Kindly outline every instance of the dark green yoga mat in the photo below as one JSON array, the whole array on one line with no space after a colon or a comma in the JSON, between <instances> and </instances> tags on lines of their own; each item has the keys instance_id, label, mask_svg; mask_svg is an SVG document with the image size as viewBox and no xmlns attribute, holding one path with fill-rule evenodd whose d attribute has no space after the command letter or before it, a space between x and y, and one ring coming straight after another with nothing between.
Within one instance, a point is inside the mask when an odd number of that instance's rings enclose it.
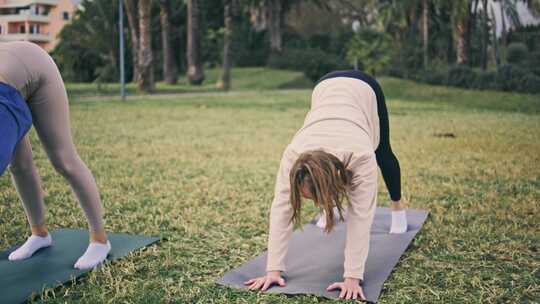
<instances>
[{"instance_id":1,"label":"dark green yoga mat","mask_svg":"<svg viewBox=\"0 0 540 304\"><path fill-rule=\"evenodd\" d=\"M85 274L89 270L78 270L72 267L76 261L84 252L88 244L88 232L83 230L65 229L59 229L51 232L53 240L53 246L38 251L30 259L12 262L7 259L10 253L21 245L16 246L0 253L0 303L18 303L25 302L32 293L41 293L44 288L50 288L66 282ZM117 233L108 234L112 249L107 260L112 261L125 256L132 251L153 244L161 239L158 237L142 236Z\"/></svg>"}]
</instances>

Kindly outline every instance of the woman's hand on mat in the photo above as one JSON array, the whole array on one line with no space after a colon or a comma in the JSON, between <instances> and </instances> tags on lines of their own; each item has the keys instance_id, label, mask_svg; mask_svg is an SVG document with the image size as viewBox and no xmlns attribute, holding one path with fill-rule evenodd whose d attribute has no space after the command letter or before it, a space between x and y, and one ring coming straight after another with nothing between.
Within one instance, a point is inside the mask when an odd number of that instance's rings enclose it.
<instances>
[{"instance_id":1,"label":"woman's hand on mat","mask_svg":"<svg viewBox=\"0 0 540 304\"><path fill-rule=\"evenodd\" d=\"M281 276L281 272L279 271L269 271L265 276L257 278L252 279L245 282L244 283L245 285L249 285L249 290L256 290L261 289L261 291L265 291L270 287L275 284L280 285L278 286L284 287L285 285L285 281Z\"/></svg>"},{"instance_id":2,"label":"woman's hand on mat","mask_svg":"<svg viewBox=\"0 0 540 304\"><path fill-rule=\"evenodd\" d=\"M365 300L365 296L362 288L360 285L360 280L352 278L345 278L344 282L337 282L330 285L326 290L329 291L337 289L341 290L339 298L344 299L348 299L346 300L352 299L356 300L357 299Z\"/></svg>"}]
</instances>

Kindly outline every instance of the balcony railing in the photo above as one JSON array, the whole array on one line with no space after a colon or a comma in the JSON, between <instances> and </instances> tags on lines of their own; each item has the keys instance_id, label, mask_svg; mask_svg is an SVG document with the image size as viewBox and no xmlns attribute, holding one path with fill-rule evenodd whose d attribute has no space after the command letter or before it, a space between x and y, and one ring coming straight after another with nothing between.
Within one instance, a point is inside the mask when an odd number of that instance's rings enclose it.
<instances>
[{"instance_id":1,"label":"balcony railing","mask_svg":"<svg viewBox=\"0 0 540 304\"><path fill-rule=\"evenodd\" d=\"M25 41L44 42L48 42L52 41L52 38L50 34L46 34L18 33L7 33L5 34L0 34L0 41L6 42L11 41Z\"/></svg>"},{"instance_id":2,"label":"balcony railing","mask_svg":"<svg viewBox=\"0 0 540 304\"><path fill-rule=\"evenodd\" d=\"M20 14L0 15L0 21L11 22L23 22L27 21L32 22L39 22L46 23L50 22L50 17L47 15L38 15L27 13L24 13Z\"/></svg>"},{"instance_id":3,"label":"balcony railing","mask_svg":"<svg viewBox=\"0 0 540 304\"><path fill-rule=\"evenodd\" d=\"M39 4L50 5L54 6L58 5L59 0L0 0L0 8L10 8L23 7L28 6L32 4Z\"/></svg>"}]
</instances>

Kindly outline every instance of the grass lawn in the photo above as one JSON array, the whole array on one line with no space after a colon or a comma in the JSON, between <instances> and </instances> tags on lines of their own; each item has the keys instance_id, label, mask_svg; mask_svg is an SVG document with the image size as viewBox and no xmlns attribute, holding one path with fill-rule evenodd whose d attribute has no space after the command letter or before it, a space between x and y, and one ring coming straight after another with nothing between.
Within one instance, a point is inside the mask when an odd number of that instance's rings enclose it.
<instances>
[{"instance_id":1,"label":"grass lawn","mask_svg":"<svg viewBox=\"0 0 540 304\"><path fill-rule=\"evenodd\" d=\"M286 71L267 68L256 67L250 68L233 69L231 75L234 90L254 90L311 88L312 84L301 72ZM200 86L190 86L185 75L181 75L177 85L171 85L161 82L156 83L156 91L159 93L185 93L208 92L218 92L222 90L216 87L217 80L220 74L220 69L209 69L205 71L205 82ZM117 83L106 83L99 86L95 83L68 83L66 86L69 94L74 97L100 95L118 95L120 91L120 85ZM133 82L126 85L126 93L129 95L137 94L137 86Z\"/></svg>"},{"instance_id":2,"label":"grass lawn","mask_svg":"<svg viewBox=\"0 0 540 304\"><path fill-rule=\"evenodd\" d=\"M69 284L33 297L37 301L56 303L78 301L88 303L114 302L241 303L335 303L308 295L291 297L238 291L218 286L213 282L223 273L257 255L266 248L268 217L275 177L281 153L303 120L308 109L310 90L267 91L280 86L280 79L303 82L297 73L282 72L282 77L273 78L272 83L254 85L260 92L247 90L252 84L244 85L245 92L214 96L144 96L121 102L114 99L96 102L74 99L71 106L73 132L80 154L96 176L106 209L106 224L109 231L161 235L166 241L92 273L77 284ZM380 303L522 303L539 301L540 295L540 204L540 96L467 91L422 85L386 77L382 82L388 96L393 148L401 163L404 193L411 207L429 209L431 215L384 287ZM67 184L53 170L32 131L35 156L45 187L50 227L85 227L85 220ZM27 237L26 218L7 174L0 178L0 249L19 243ZM380 205L387 205L389 199L381 179L379 190ZM436 137L435 133L453 133L456 138ZM317 210L310 208L304 219L314 215Z\"/></svg>"}]
</instances>

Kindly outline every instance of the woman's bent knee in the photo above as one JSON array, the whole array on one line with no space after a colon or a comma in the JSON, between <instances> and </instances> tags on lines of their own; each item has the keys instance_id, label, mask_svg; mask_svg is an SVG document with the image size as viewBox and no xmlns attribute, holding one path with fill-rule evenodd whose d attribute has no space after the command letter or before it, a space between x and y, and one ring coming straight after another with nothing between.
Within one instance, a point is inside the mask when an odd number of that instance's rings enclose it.
<instances>
[{"instance_id":1,"label":"woman's bent knee","mask_svg":"<svg viewBox=\"0 0 540 304\"><path fill-rule=\"evenodd\" d=\"M79 164L82 162L78 156L68 155L70 156L58 156L51 159L51 162L56 171L61 175L66 178L68 178L77 174L77 170L80 170L81 166Z\"/></svg>"},{"instance_id":2,"label":"woman's bent knee","mask_svg":"<svg viewBox=\"0 0 540 304\"><path fill-rule=\"evenodd\" d=\"M20 162L13 162L9 164L8 169L12 175L17 176L19 176L30 173L34 168L33 162L31 161L26 163Z\"/></svg>"}]
</instances>

